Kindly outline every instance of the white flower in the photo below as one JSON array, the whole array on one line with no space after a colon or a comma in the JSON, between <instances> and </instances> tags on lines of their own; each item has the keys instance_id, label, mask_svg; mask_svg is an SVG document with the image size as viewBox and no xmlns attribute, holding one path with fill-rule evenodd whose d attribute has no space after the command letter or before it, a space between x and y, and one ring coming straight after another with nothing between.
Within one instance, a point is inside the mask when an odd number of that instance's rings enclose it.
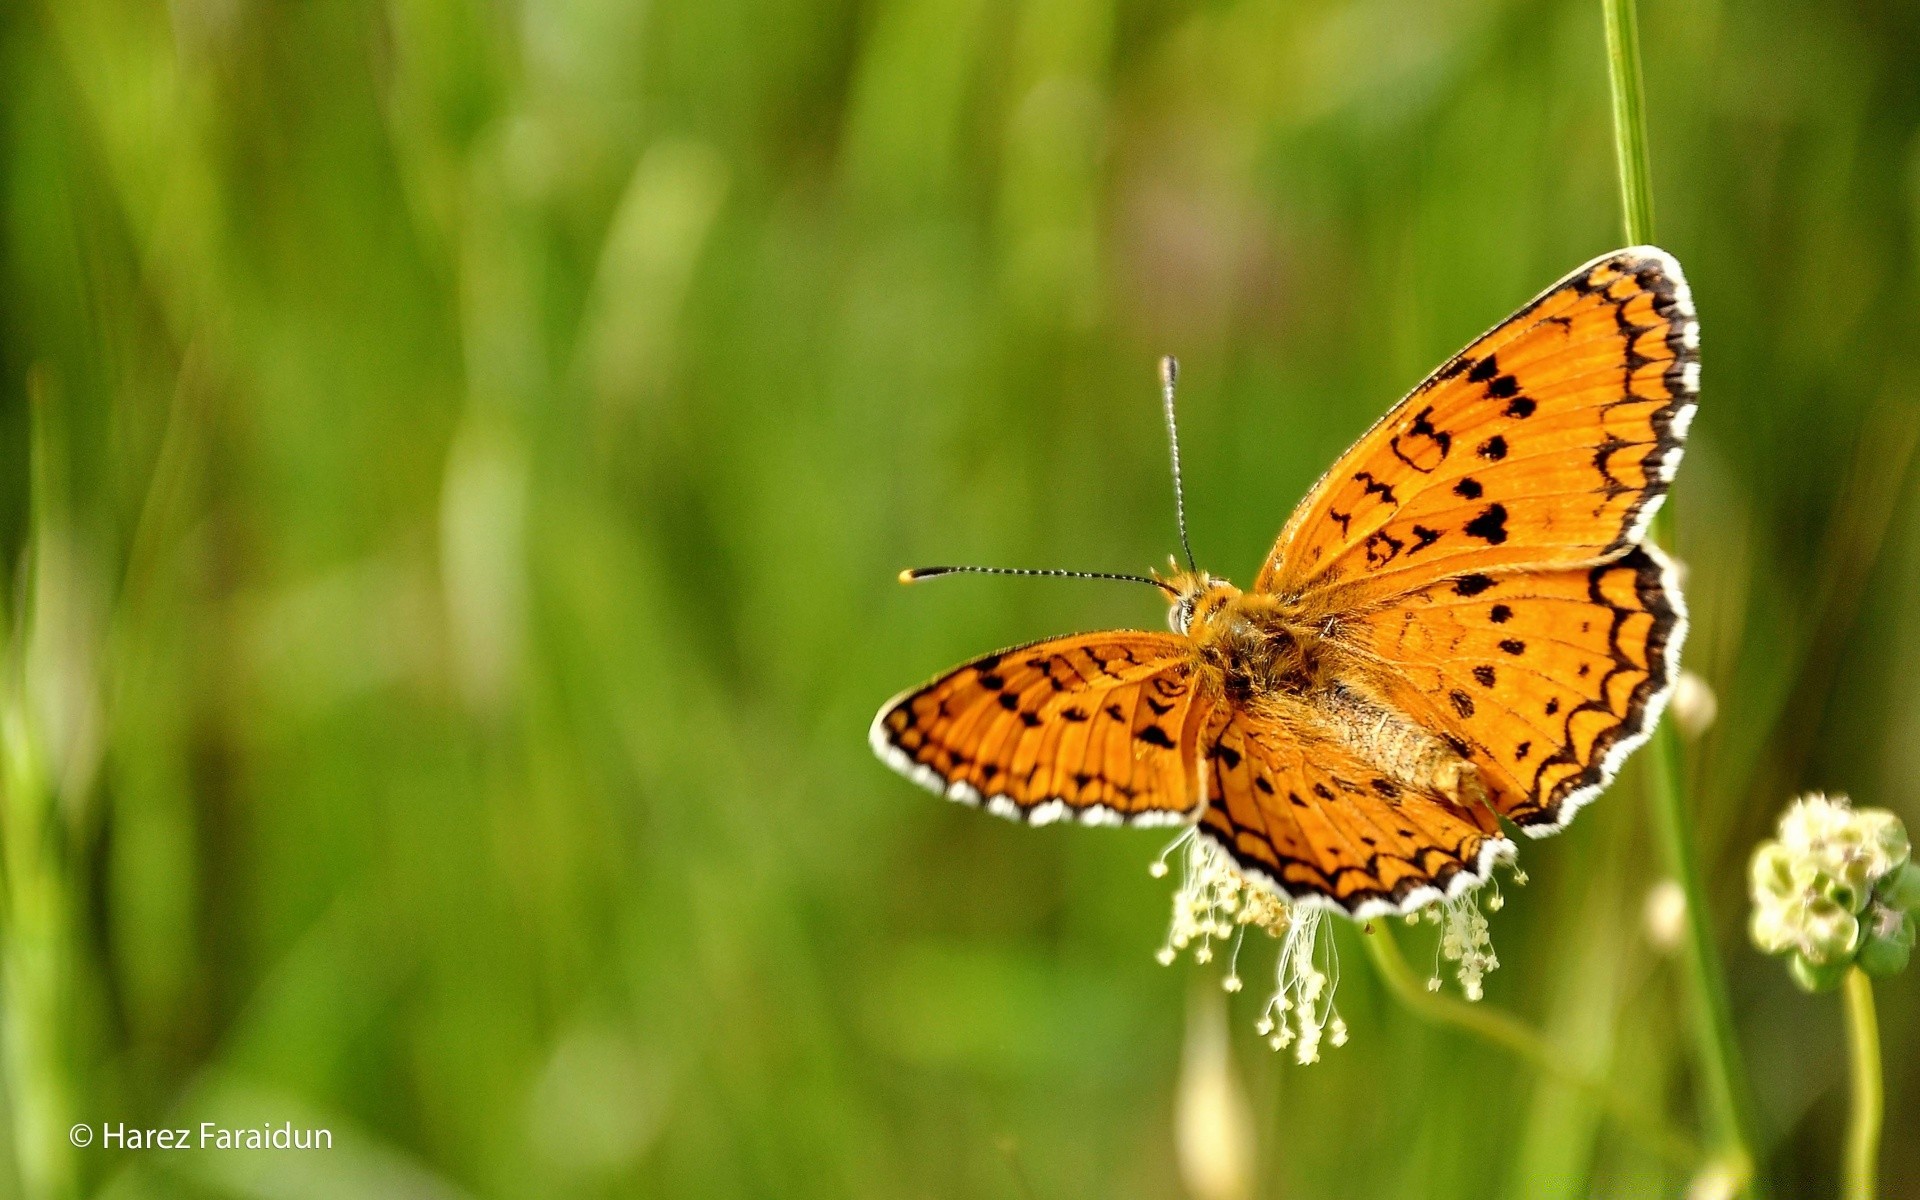
<instances>
[{"instance_id":1,"label":"white flower","mask_svg":"<svg viewBox=\"0 0 1920 1200\"><path fill-rule=\"evenodd\" d=\"M1221 986L1230 993L1243 987L1237 968L1238 953L1248 927L1257 928L1280 940L1273 990L1254 1027L1274 1050L1290 1048L1301 1064L1317 1062L1322 1045L1344 1046L1349 1032L1334 1003L1339 977L1339 957L1324 909L1287 903L1266 884L1250 880L1225 852L1190 828L1172 842L1149 870L1156 878L1169 874L1168 859L1177 855L1181 872L1167 938L1156 958L1170 965L1181 951L1191 950L1196 962L1210 962L1216 944L1233 937L1231 961ZM1488 912L1501 907L1498 887L1480 888L1439 902L1433 920L1442 927L1437 956L1457 965L1457 977L1468 1000L1479 1000L1485 975L1498 966L1481 902L1484 893ZM1418 912L1408 915L1409 922L1418 922Z\"/></svg>"},{"instance_id":2,"label":"white flower","mask_svg":"<svg viewBox=\"0 0 1920 1200\"><path fill-rule=\"evenodd\" d=\"M1891 971L1904 964L1910 941L1901 881L1912 873L1910 840L1897 816L1882 809L1853 809L1845 797L1813 793L1795 800L1779 821L1778 840L1761 843L1750 862L1749 881L1753 907L1748 930L1753 941L1763 952L1792 954L1795 977L1811 988L1830 987L1855 959L1872 972Z\"/></svg>"},{"instance_id":3,"label":"white flower","mask_svg":"<svg viewBox=\"0 0 1920 1200\"><path fill-rule=\"evenodd\" d=\"M1484 976L1500 965L1491 945L1489 925L1480 908L1480 888L1441 902L1442 934L1438 949L1441 957L1458 965L1456 975L1466 999L1474 1002L1482 998ZM1492 895L1498 899L1497 887Z\"/></svg>"}]
</instances>

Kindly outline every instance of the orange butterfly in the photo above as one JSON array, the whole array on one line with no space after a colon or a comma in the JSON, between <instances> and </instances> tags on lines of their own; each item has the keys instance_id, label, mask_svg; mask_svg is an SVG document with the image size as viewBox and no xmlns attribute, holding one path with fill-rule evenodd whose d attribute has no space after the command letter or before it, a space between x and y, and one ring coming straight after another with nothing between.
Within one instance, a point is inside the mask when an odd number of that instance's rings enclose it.
<instances>
[{"instance_id":1,"label":"orange butterfly","mask_svg":"<svg viewBox=\"0 0 1920 1200\"><path fill-rule=\"evenodd\" d=\"M1698 392L1698 326L1680 264L1658 248L1620 249L1579 268L1437 370L1371 428L1317 483L1289 520L1247 592L1191 567L1166 579L1107 575L1157 585L1171 598L1171 633L1113 631L1046 640L984 656L888 702L873 722L870 741L883 761L935 792L1028 823L1187 825L1287 902L1365 917L1413 909L1472 889L1514 851L1499 818L1537 837L1555 832L1604 788L1657 722L1675 679L1686 617L1672 566L1643 536L1677 468ZM1165 405L1172 433L1174 363L1163 364ZM922 568L903 580L965 570L1025 573L993 568Z\"/></svg>"}]
</instances>

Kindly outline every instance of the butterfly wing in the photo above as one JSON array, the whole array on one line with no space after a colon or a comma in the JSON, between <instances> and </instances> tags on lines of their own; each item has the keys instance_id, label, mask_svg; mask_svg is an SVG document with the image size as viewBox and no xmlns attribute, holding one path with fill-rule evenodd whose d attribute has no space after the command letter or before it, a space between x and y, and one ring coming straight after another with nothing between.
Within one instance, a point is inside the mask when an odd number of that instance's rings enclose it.
<instances>
[{"instance_id":1,"label":"butterfly wing","mask_svg":"<svg viewBox=\"0 0 1920 1200\"><path fill-rule=\"evenodd\" d=\"M1006 817L1041 823L1072 817L1089 824L1175 824L1190 820L1200 801L1197 743L1213 704L1195 686L1190 641L1178 635L1144 632L1108 632L1053 639L984 656L886 704L873 722L870 741L883 761L929 789Z\"/></svg>"},{"instance_id":2,"label":"butterfly wing","mask_svg":"<svg viewBox=\"0 0 1920 1200\"><path fill-rule=\"evenodd\" d=\"M1610 562L1583 568L1464 575L1423 586L1405 597L1342 617L1337 641L1361 657L1360 668L1394 706L1437 733L1475 765L1493 808L1535 837L1558 831L1579 807L1605 789L1628 754L1645 740L1658 721L1676 676L1686 617L1671 565L1655 547L1637 546Z\"/></svg>"},{"instance_id":3,"label":"butterfly wing","mask_svg":"<svg viewBox=\"0 0 1920 1200\"><path fill-rule=\"evenodd\" d=\"M1446 576L1505 568L1588 564L1617 555L1640 539L1677 466L1696 398L1698 331L1687 286L1677 261L1661 250L1645 247L1617 251L1578 269L1439 369L1370 429L1316 485L1286 526L1253 586L1289 595L1330 587L1357 598L1404 593Z\"/></svg>"},{"instance_id":4,"label":"butterfly wing","mask_svg":"<svg viewBox=\"0 0 1920 1200\"><path fill-rule=\"evenodd\" d=\"M1289 718L1282 709L1258 713L1222 704L1215 712L1202 742L1206 758L1208 803L1199 832L1232 856L1242 869L1269 883L1290 902L1328 907L1361 919L1391 912L1409 912L1442 897L1458 895L1486 878L1495 862L1511 857L1513 849L1486 811L1461 805L1438 793L1397 783L1308 720Z\"/></svg>"}]
</instances>

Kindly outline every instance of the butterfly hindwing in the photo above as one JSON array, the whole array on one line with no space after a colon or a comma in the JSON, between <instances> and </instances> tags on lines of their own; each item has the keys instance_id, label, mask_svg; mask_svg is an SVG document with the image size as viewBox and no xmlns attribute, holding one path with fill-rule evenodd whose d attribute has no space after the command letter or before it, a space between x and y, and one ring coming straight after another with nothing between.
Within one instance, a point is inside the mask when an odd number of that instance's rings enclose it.
<instances>
[{"instance_id":1,"label":"butterfly hindwing","mask_svg":"<svg viewBox=\"0 0 1920 1200\"><path fill-rule=\"evenodd\" d=\"M1237 706L1221 705L1215 712L1203 738L1208 802L1198 830L1248 870L1293 902L1334 908L1359 918L1412 910L1442 896L1455 895L1485 878L1494 863L1513 851L1487 812L1457 804L1442 795L1393 781L1346 746L1318 731L1309 716L1290 718L1278 709L1257 714Z\"/></svg>"},{"instance_id":2,"label":"butterfly hindwing","mask_svg":"<svg viewBox=\"0 0 1920 1200\"><path fill-rule=\"evenodd\" d=\"M1343 621L1342 638L1370 663L1389 702L1443 736L1476 766L1493 808L1534 836L1556 831L1613 778L1621 761L1653 730L1673 685L1686 618L1671 566L1655 548L1636 546L1618 559L1598 566L1544 571L1472 574L1438 582Z\"/></svg>"},{"instance_id":3,"label":"butterfly hindwing","mask_svg":"<svg viewBox=\"0 0 1920 1200\"><path fill-rule=\"evenodd\" d=\"M1618 554L1638 540L1665 492L1680 457L1697 390L1697 326L1687 285L1676 261L1658 249L1636 247L1605 256L1577 270L1439 369L1383 418L1321 479L1290 520L1255 583L1254 589L1289 594L1336 586L1358 599L1408 591L1442 577L1466 572L1588 563Z\"/></svg>"},{"instance_id":4,"label":"butterfly hindwing","mask_svg":"<svg viewBox=\"0 0 1920 1200\"><path fill-rule=\"evenodd\" d=\"M1178 635L1146 632L1108 632L1048 640L982 657L888 703L873 722L871 739L882 760L929 789L1008 817L1038 823L1070 818L1093 824L1172 824L1187 821L1200 801L1196 746L1212 704L1194 688L1190 644Z\"/></svg>"}]
</instances>

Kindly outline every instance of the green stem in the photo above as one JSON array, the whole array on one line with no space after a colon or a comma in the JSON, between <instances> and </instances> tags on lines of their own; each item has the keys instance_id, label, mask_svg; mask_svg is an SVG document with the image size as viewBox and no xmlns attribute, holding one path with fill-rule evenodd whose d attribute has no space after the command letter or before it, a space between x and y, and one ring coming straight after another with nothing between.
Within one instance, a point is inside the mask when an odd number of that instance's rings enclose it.
<instances>
[{"instance_id":1,"label":"green stem","mask_svg":"<svg viewBox=\"0 0 1920 1200\"><path fill-rule=\"evenodd\" d=\"M8 1097L21 1194L34 1200L64 1200L79 1193L76 1153L66 1134L73 1111L71 1064L73 906L70 875L66 872L58 790L41 732L36 726L33 661L36 630L54 618L43 607L52 593L44 584L63 484L57 475L60 458L57 417L43 373L29 373L30 425L29 453L31 536L18 608L0 617L0 639L13 648L0 669L0 881L0 1067Z\"/></svg>"},{"instance_id":2,"label":"green stem","mask_svg":"<svg viewBox=\"0 0 1920 1200\"><path fill-rule=\"evenodd\" d=\"M1608 1085L1577 1070L1538 1033L1511 1014L1479 1002L1471 1002L1430 990L1412 971L1386 922L1376 922L1363 938L1381 978L1395 998L1416 1015L1433 1023L1452 1026L1503 1048L1566 1085L1584 1093L1623 1128L1657 1154L1685 1170L1699 1167L1702 1155L1698 1144Z\"/></svg>"},{"instance_id":3,"label":"green stem","mask_svg":"<svg viewBox=\"0 0 1920 1200\"><path fill-rule=\"evenodd\" d=\"M1668 872L1679 884L1686 899L1685 967L1698 1064L1715 1139L1740 1173L1751 1179L1754 1162L1750 1108L1722 970L1713 937L1685 790L1683 751L1671 721L1657 729L1652 744L1651 800L1656 831ZM1615 136L1627 241L1633 244L1654 243L1652 195L1636 0L1603 0ZM1671 507L1662 511L1653 529L1660 539L1670 541Z\"/></svg>"},{"instance_id":4,"label":"green stem","mask_svg":"<svg viewBox=\"0 0 1920 1200\"><path fill-rule=\"evenodd\" d=\"M1665 722L1652 741L1650 793L1656 836L1669 873L1683 890L1686 915L1682 952L1700 1072L1712 1128L1726 1155L1750 1173L1754 1165L1744 1076L1717 948L1706 908L1704 887L1683 789L1681 749L1673 723Z\"/></svg>"},{"instance_id":5,"label":"green stem","mask_svg":"<svg viewBox=\"0 0 1920 1200\"><path fill-rule=\"evenodd\" d=\"M1845 975L1844 990L1850 1051L1851 1099L1842 1195L1847 1200L1871 1200L1875 1196L1878 1153L1883 1117L1883 1097L1879 1039L1871 979L1856 965Z\"/></svg>"},{"instance_id":6,"label":"green stem","mask_svg":"<svg viewBox=\"0 0 1920 1200\"><path fill-rule=\"evenodd\" d=\"M1632 245L1649 245L1653 239L1653 207L1645 117L1645 98L1640 56L1636 0L1601 0L1605 17L1617 163L1620 177L1627 238Z\"/></svg>"}]
</instances>

